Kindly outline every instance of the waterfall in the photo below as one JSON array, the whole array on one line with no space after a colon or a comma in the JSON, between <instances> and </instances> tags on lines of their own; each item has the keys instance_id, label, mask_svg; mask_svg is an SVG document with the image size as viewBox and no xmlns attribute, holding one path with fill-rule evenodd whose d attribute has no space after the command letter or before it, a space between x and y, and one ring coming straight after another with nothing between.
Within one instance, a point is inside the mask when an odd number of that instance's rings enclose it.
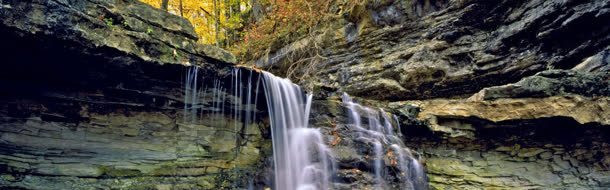
<instances>
[{"instance_id":1,"label":"waterfall","mask_svg":"<svg viewBox=\"0 0 610 190\"><path fill-rule=\"evenodd\" d=\"M313 96L304 92L300 87L289 80L277 77L267 72L255 72L251 70L236 68L231 72L231 77L213 79L206 83L198 67L191 67L186 72L184 83L184 123L211 122L206 124L225 127L235 132L235 157L240 153L239 145L243 143L245 131L250 124L257 123L257 115L268 116L272 141L274 177L272 182L275 190L324 190L333 188L334 165L330 147L325 144L325 137L320 128L311 127L309 122ZM427 189L427 180L422 167L416 156L403 144L399 133L395 133L399 128L397 118L381 109L375 109L363 106L357 103L345 93L342 102L347 108L346 115L349 119L349 123L340 124L350 126L357 135L357 140L370 148L369 157L371 168L370 173L374 175L373 183L375 189L389 189L396 188L395 183L389 179L388 174L395 176L400 182L400 189ZM267 113L262 112L257 105L259 98L266 103ZM253 189L252 179L246 185Z\"/></svg>"},{"instance_id":2,"label":"waterfall","mask_svg":"<svg viewBox=\"0 0 610 190\"><path fill-rule=\"evenodd\" d=\"M377 110L363 106L355 102L349 95L344 93L341 99L348 109L350 124L358 134L358 140L371 146L373 150L373 156L372 160L373 170L375 177L376 189L391 189L384 183L387 176L386 166L397 167L399 171L396 175L400 180L401 184L400 189L428 189L427 180L423 168L416 158L404 144L399 136L395 135L394 136L392 122L389 115L381 109ZM388 155L389 159L389 163L385 163L384 159L384 155ZM362 117L366 117L367 125L362 124Z\"/></svg>"},{"instance_id":3,"label":"waterfall","mask_svg":"<svg viewBox=\"0 0 610 190\"><path fill-rule=\"evenodd\" d=\"M205 86L198 67L190 67L186 73L184 84L185 88L184 97L184 123L198 123L196 116L206 114L213 118L221 118L225 114L230 114L234 122L232 127L235 132L236 145L239 145L245 128L249 124L256 121L256 110L259 97L259 89L261 85L267 105L271 128L274 166L274 189L295 189L299 190L320 189L329 189L332 170L332 166L329 148L325 145L323 136L319 129L309 127L309 115L311 108L312 95L309 95L302 91L300 87L285 79L273 75L267 72L263 72L255 75L252 70L247 70L236 68L232 71L229 85L218 79L214 80L211 88ZM225 121L214 121L224 126L229 124ZM228 97L234 105L225 105ZM238 147L234 154L240 153ZM229 111L225 111L228 107Z\"/></svg>"},{"instance_id":4,"label":"waterfall","mask_svg":"<svg viewBox=\"0 0 610 190\"><path fill-rule=\"evenodd\" d=\"M264 87L269 113L271 123L275 170L275 189L295 189L299 190L320 189L328 189L331 169L329 158L330 151L324 143L320 129L309 128L308 123L311 106L312 95L305 95L299 87L288 80L277 77L264 71Z\"/></svg>"}]
</instances>

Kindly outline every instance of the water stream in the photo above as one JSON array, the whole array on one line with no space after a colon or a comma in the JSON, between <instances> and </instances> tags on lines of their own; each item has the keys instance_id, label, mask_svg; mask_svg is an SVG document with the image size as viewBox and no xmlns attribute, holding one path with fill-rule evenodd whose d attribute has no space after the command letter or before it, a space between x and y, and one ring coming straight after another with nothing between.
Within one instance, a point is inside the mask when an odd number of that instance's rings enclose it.
<instances>
[{"instance_id":1,"label":"water stream","mask_svg":"<svg viewBox=\"0 0 610 190\"><path fill-rule=\"evenodd\" d=\"M320 130L315 128L310 128L308 124L311 107L312 95L307 95L302 91L300 87L294 84L287 79L282 79L264 71L264 87L271 124L275 169L275 189L294 189L301 190L328 189L329 185L331 167L330 162L330 151L325 144Z\"/></svg>"},{"instance_id":2,"label":"water stream","mask_svg":"<svg viewBox=\"0 0 610 190\"><path fill-rule=\"evenodd\" d=\"M389 189L384 182L388 179L389 168L398 168L399 172L394 172L401 182L400 189L427 189L427 179L422 166L418 161L417 157L405 146L401 139L400 133L394 133L393 131L398 129L398 123L393 127L389 114L381 109L375 109L361 105L355 102L349 95L344 93L342 96L342 100L349 110L350 124L353 129L358 133L358 140L371 146L374 154L373 159L373 172L375 176L376 189ZM388 155L389 163L385 163L384 155ZM365 118L367 122L363 123L361 118Z\"/></svg>"},{"instance_id":3,"label":"water stream","mask_svg":"<svg viewBox=\"0 0 610 190\"><path fill-rule=\"evenodd\" d=\"M333 189L333 183L335 167L333 161L332 148L327 145L321 129L310 125L309 120L313 96L303 91L300 87L289 80L281 78L267 72L256 73L251 70L237 68L232 71L230 81L221 79L205 79L199 73L199 68L191 67L186 72L184 84L185 88L184 99L184 123L201 122L205 116L221 120L229 115L233 122L221 121L212 121L223 126L231 126L235 132L235 145L240 145L245 128L251 123L258 122L257 118L269 118L273 153L273 189L284 190L298 190ZM354 102L346 93L343 97L343 103L349 110L346 116L350 118L350 123L344 124L351 126L358 134L358 140L371 146L373 150L372 161L372 172L375 177L375 189L388 189L385 183L390 168L399 168L398 177L401 183L401 189L426 189L426 180L423 168L417 161L416 157L405 147L400 138L395 132L398 126L393 125L395 117L381 110L377 110L363 106ZM260 110L259 99L266 102L266 112ZM385 157L390 158L390 163L386 163ZM239 155L239 147L234 153ZM207 83L203 81L212 81Z\"/></svg>"}]
</instances>

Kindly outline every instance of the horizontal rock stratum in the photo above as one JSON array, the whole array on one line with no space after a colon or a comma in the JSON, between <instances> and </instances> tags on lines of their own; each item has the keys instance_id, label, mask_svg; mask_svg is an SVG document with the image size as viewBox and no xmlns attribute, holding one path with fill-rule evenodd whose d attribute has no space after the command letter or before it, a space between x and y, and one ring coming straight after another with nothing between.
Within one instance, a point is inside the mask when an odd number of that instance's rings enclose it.
<instances>
[{"instance_id":1,"label":"horizontal rock stratum","mask_svg":"<svg viewBox=\"0 0 610 190\"><path fill-rule=\"evenodd\" d=\"M399 117L405 141L424 158L432 189L610 189L610 112L609 108L610 82L610 1L605 0L565 1L525 0L503 0L499 1L473 0L449 1L443 0L405 1L364 1L360 4L351 6L338 6L334 20L323 23L312 33L286 46L272 49L264 56L250 61L279 75L289 74L302 86L312 89L318 99L335 99L345 92L364 102L391 111ZM303 60L310 64L294 65Z\"/></svg>"},{"instance_id":2,"label":"horizontal rock stratum","mask_svg":"<svg viewBox=\"0 0 610 190\"><path fill-rule=\"evenodd\" d=\"M64 48L76 49L84 53L106 57L111 62L126 64L143 61L164 64L202 65L214 60L219 60L229 63L236 62L235 57L226 51L212 46L197 43L197 37L191 24L183 18L164 12L135 0L97 0L75 1L49 0L27 0L25 1L6 1L0 2L0 24L3 31L40 41L56 42L65 43ZM208 64L210 68L215 64Z\"/></svg>"},{"instance_id":3,"label":"horizontal rock stratum","mask_svg":"<svg viewBox=\"0 0 610 190\"><path fill-rule=\"evenodd\" d=\"M444 126L438 123L438 118L473 118L485 120L493 122L499 122L521 120L532 120L557 117L563 117L572 119L581 124L588 124L592 123L604 125L610 125L610 97L599 97L593 98L578 96L552 96L554 97L535 98L500 99L487 101L455 100L444 100L440 99L436 100L418 101L409 103L422 109L417 118L430 122L430 126L433 131L452 133L451 126Z\"/></svg>"},{"instance_id":4,"label":"horizontal rock stratum","mask_svg":"<svg viewBox=\"0 0 610 190\"><path fill-rule=\"evenodd\" d=\"M224 50L198 43L192 25L183 19L134 0L28 0L23 1L0 1L0 110L0 189L231 189L238 185L243 187L257 175L252 171L265 171L261 166L270 153L270 139L263 136L256 125L239 132L213 121L221 120L230 123L240 123L229 117L206 118L205 125L184 123L182 109L186 103L184 97L183 73L190 64L202 66L202 76L218 77L231 70L236 58ZM243 135L248 140L236 141L238 135Z\"/></svg>"},{"instance_id":5,"label":"horizontal rock stratum","mask_svg":"<svg viewBox=\"0 0 610 190\"><path fill-rule=\"evenodd\" d=\"M337 160L336 189L356 189L373 186L374 177L369 150L373 147L357 142L359 129L349 124L346 105L338 99L346 91L361 105L394 113L391 122L399 123L402 139L425 166L431 189L610 189L610 73L610 1L474 0L367 1L352 7L342 7L332 22L323 24L309 36L278 50L271 49L267 56L253 61L279 75L290 72L304 75L299 83L314 94L309 124L319 128ZM232 97L232 92L207 89L206 103L228 107L229 112L202 118L198 123L189 123L183 111L189 103L185 97L185 72L189 65L201 65L202 86L237 81L227 76L236 61L232 55L215 47L198 44L193 28L186 20L132 0L44 0L0 1L0 173L0 188L16 189L235 189L249 186L270 187L273 168L270 128L263 106L251 108L257 119L252 125L244 125L230 114L245 111L230 100L221 102L209 97ZM289 65L303 59L318 61L301 69ZM309 59L313 52L319 58Z\"/></svg>"}]
</instances>

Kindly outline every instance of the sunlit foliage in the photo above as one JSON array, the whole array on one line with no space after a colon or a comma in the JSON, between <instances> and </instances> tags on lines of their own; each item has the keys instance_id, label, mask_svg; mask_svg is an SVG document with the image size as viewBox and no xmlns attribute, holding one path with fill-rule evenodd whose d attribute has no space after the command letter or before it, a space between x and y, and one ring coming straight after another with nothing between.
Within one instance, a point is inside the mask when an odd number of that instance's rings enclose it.
<instances>
[{"instance_id":1,"label":"sunlit foliage","mask_svg":"<svg viewBox=\"0 0 610 190\"><path fill-rule=\"evenodd\" d=\"M298 38L306 34L317 24L322 20L327 13L330 1L292 0L276 0L266 5L270 10L261 20L250 25L246 30L242 41L237 45L232 48L233 52L245 59L259 57L264 51L267 48L273 44L283 45Z\"/></svg>"},{"instance_id":2,"label":"sunlit foliage","mask_svg":"<svg viewBox=\"0 0 610 190\"><path fill-rule=\"evenodd\" d=\"M193 25L197 34L199 35L201 43L210 44L217 44L223 46L230 45L230 42L240 37L240 35L234 31L239 31L244 26L244 13L248 12L250 8L246 0L169 0L168 11L173 14L182 16L189 20ZM159 8L161 4L162 0L140 0L155 7Z\"/></svg>"},{"instance_id":3,"label":"sunlit foliage","mask_svg":"<svg viewBox=\"0 0 610 190\"><path fill-rule=\"evenodd\" d=\"M304 0L169 0L168 11L173 14L180 15L189 20L194 26L201 43L217 45L229 49L243 60L259 57L267 49L273 45L284 45L305 35L322 20L327 12L332 1ZM163 0L140 0L155 7L159 8Z\"/></svg>"}]
</instances>

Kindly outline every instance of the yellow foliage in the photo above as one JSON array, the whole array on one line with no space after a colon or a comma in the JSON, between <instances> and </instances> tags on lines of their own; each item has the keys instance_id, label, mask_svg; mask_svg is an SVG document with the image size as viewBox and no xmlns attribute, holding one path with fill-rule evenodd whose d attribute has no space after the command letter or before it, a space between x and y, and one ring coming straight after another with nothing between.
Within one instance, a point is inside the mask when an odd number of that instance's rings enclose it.
<instances>
[{"instance_id":1,"label":"yellow foliage","mask_svg":"<svg viewBox=\"0 0 610 190\"><path fill-rule=\"evenodd\" d=\"M168 0L168 12L177 15L181 15L192 23L199 38L199 43L210 44L216 44L228 49L238 56L241 60L250 60L262 56L272 44L279 46L287 44L309 33L324 20L329 13L329 8L334 1L319 0L198 0ZM139 0L155 7L160 8L162 0ZM359 0L343 0L349 2ZM182 6L182 14L180 11Z\"/></svg>"},{"instance_id":2,"label":"yellow foliage","mask_svg":"<svg viewBox=\"0 0 610 190\"><path fill-rule=\"evenodd\" d=\"M214 44L226 40L228 32L236 29L242 27L241 15L240 14L248 9L248 5L246 0L216 0L216 7L214 4L214 0L169 0L168 9L170 13L184 17L192 23L201 43L208 44ZM161 4L162 0L139 0L154 7L159 8ZM218 17L218 34L216 31L216 17ZM235 7L239 7L238 10L232 10L230 6ZM180 3L182 3L182 16L180 12Z\"/></svg>"}]
</instances>

